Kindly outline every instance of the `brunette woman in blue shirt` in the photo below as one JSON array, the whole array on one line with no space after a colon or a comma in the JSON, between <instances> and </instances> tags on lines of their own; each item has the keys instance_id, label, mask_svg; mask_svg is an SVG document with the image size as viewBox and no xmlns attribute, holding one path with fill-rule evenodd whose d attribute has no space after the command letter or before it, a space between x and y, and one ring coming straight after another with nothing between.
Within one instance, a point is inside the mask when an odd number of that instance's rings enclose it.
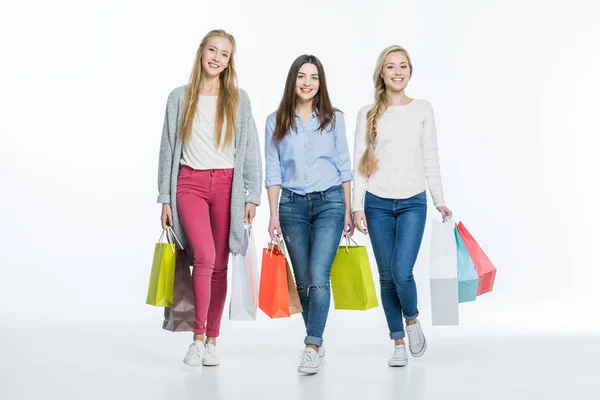
<instances>
[{"instance_id":1,"label":"brunette woman in blue shirt","mask_svg":"<svg viewBox=\"0 0 600 400\"><path fill-rule=\"evenodd\" d=\"M303 311L302 315L306 326L305 348L298 369L300 373L314 374L318 372L321 360L325 354L322 340L330 304L330 270L343 233L351 237L354 231L351 213L351 185L352 175L346 133L344 115L332 106L328 92L323 66L317 57L310 55L302 55L293 62L288 74L283 97L277 111L267 118L265 131L266 175L265 185L267 189L270 208L269 233L273 241L277 235L282 234L288 250Z\"/></svg>"}]
</instances>

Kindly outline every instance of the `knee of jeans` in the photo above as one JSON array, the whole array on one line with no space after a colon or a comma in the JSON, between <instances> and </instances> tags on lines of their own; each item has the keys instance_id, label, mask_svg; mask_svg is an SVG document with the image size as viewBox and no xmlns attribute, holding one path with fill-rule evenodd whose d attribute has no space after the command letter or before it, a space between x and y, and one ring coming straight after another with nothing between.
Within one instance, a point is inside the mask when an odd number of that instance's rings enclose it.
<instances>
[{"instance_id":1,"label":"knee of jeans","mask_svg":"<svg viewBox=\"0 0 600 400\"><path fill-rule=\"evenodd\" d=\"M214 260L205 257L201 257L195 256L194 259L193 266L197 268L211 270L211 272L214 268Z\"/></svg>"},{"instance_id":2,"label":"knee of jeans","mask_svg":"<svg viewBox=\"0 0 600 400\"><path fill-rule=\"evenodd\" d=\"M219 265L215 265L213 273L213 275L226 275L228 270L228 265L226 264L223 264Z\"/></svg>"},{"instance_id":3,"label":"knee of jeans","mask_svg":"<svg viewBox=\"0 0 600 400\"><path fill-rule=\"evenodd\" d=\"M330 280L328 276L313 276L309 285L308 286L309 289L329 289L330 287Z\"/></svg>"},{"instance_id":4,"label":"knee of jeans","mask_svg":"<svg viewBox=\"0 0 600 400\"><path fill-rule=\"evenodd\" d=\"M394 282L398 283L402 283L411 282L414 278L413 274L414 273L411 272L407 273L394 273L393 278Z\"/></svg>"},{"instance_id":5,"label":"knee of jeans","mask_svg":"<svg viewBox=\"0 0 600 400\"><path fill-rule=\"evenodd\" d=\"M327 283L320 285L311 285L306 289L306 293L309 294L311 290L316 291L326 290L330 290L330 284L328 281Z\"/></svg>"},{"instance_id":6,"label":"knee of jeans","mask_svg":"<svg viewBox=\"0 0 600 400\"><path fill-rule=\"evenodd\" d=\"M386 289L396 290L396 285L393 279L382 279L381 276L379 280L381 288L385 290Z\"/></svg>"},{"instance_id":7,"label":"knee of jeans","mask_svg":"<svg viewBox=\"0 0 600 400\"><path fill-rule=\"evenodd\" d=\"M215 259L216 259L214 250L207 247L200 247L202 248L195 247L193 250L193 266L200 266L204 267L208 266L212 269L215 263Z\"/></svg>"},{"instance_id":8,"label":"knee of jeans","mask_svg":"<svg viewBox=\"0 0 600 400\"><path fill-rule=\"evenodd\" d=\"M298 292L304 291L308 290L307 289L310 285L310 281L301 279L302 278L295 277L296 289L297 287Z\"/></svg>"},{"instance_id":9,"label":"knee of jeans","mask_svg":"<svg viewBox=\"0 0 600 400\"><path fill-rule=\"evenodd\" d=\"M330 284L328 281L327 283L319 284L312 284L307 287L310 289L317 289L326 288L324 289L330 288Z\"/></svg>"},{"instance_id":10,"label":"knee of jeans","mask_svg":"<svg viewBox=\"0 0 600 400\"><path fill-rule=\"evenodd\" d=\"M394 279L390 270L386 270L384 271L380 271L379 276L379 280L381 284L394 284Z\"/></svg>"}]
</instances>

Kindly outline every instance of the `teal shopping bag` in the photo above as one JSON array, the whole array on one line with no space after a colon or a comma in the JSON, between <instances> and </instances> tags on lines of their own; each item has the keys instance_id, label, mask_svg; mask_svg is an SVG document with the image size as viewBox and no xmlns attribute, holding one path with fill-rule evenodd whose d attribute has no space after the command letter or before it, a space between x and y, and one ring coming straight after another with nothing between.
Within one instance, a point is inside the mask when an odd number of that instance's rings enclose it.
<instances>
[{"instance_id":1,"label":"teal shopping bag","mask_svg":"<svg viewBox=\"0 0 600 400\"><path fill-rule=\"evenodd\" d=\"M459 303L467 302L476 300L479 282L479 277L465 244L460 235L456 226L455 225L454 232L456 241L457 253L458 284L459 296Z\"/></svg>"}]
</instances>

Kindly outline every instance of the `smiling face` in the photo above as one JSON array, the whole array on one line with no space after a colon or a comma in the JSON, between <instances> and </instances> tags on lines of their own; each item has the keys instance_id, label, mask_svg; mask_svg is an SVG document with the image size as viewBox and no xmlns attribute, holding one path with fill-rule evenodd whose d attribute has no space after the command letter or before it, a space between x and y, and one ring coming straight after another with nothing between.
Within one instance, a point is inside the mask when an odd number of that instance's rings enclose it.
<instances>
[{"instance_id":1,"label":"smiling face","mask_svg":"<svg viewBox=\"0 0 600 400\"><path fill-rule=\"evenodd\" d=\"M383 68L380 75L385 83L386 89L394 92L398 92L405 89L411 77L411 72L408 58L402 51L394 51L387 55L383 65Z\"/></svg>"},{"instance_id":2,"label":"smiling face","mask_svg":"<svg viewBox=\"0 0 600 400\"><path fill-rule=\"evenodd\" d=\"M311 63L305 63L300 69L297 75L296 80L296 88L295 92L299 99L303 101L311 101L315 97L318 92L319 88L319 76L317 67Z\"/></svg>"},{"instance_id":3,"label":"smiling face","mask_svg":"<svg viewBox=\"0 0 600 400\"><path fill-rule=\"evenodd\" d=\"M233 45L228 38L221 36L215 36L208 39L202 54L202 68L204 73L211 77L218 76L228 67L233 48Z\"/></svg>"}]
</instances>

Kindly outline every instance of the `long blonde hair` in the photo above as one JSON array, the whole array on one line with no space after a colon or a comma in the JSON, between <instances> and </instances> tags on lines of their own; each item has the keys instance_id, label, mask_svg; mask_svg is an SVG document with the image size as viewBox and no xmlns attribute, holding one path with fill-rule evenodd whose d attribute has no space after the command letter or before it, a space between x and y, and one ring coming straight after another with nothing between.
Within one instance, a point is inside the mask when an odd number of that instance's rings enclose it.
<instances>
[{"instance_id":1,"label":"long blonde hair","mask_svg":"<svg viewBox=\"0 0 600 400\"><path fill-rule=\"evenodd\" d=\"M377 134L377 125L379 120L386 111L388 106L387 102L386 87L383 79L381 75L386 57L393 52L402 52L408 60L410 74L412 77L413 67L409 54L405 49L398 45L393 45L384 49L379 55L373 76L373 80L375 89L375 105L367 112L367 138L368 146L361 159L359 165L359 172L364 175L368 176L378 169L378 164L375 152L374 144Z\"/></svg>"},{"instance_id":2,"label":"long blonde hair","mask_svg":"<svg viewBox=\"0 0 600 400\"><path fill-rule=\"evenodd\" d=\"M200 93L200 85L202 74L202 55L209 39L216 36L220 36L229 39L232 44L232 50L227 68L224 69L219 76L220 86L217 102L215 121L215 142L218 149L221 144L223 126L225 123L225 138L223 142L224 147L230 146L233 142L236 126L236 115L239 98L239 94L237 86L237 77L234 59L236 44L234 37L223 30L212 30L206 34L198 48L194 65L187 91L184 103L184 110L180 128L180 137L184 143L188 143L192 135L192 131L198 105Z\"/></svg>"}]
</instances>

